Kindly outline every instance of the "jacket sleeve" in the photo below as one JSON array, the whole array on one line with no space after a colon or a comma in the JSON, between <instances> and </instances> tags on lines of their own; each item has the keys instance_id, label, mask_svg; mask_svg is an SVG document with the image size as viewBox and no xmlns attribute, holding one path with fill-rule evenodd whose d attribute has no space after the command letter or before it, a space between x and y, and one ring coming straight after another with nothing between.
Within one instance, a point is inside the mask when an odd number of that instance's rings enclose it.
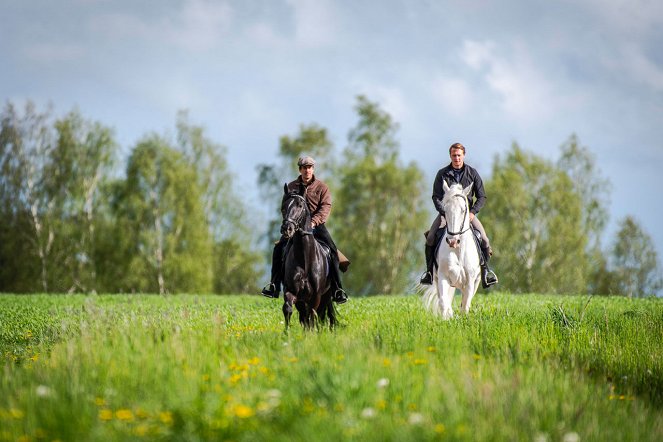
<instances>
[{"instance_id":1,"label":"jacket sleeve","mask_svg":"<svg viewBox=\"0 0 663 442\"><path fill-rule=\"evenodd\" d=\"M320 194L320 198L318 206L314 213L311 214L311 221L318 225L326 223L327 220L331 212L332 202L331 194L328 187L324 186L321 190Z\"/></svg>"},{"instance_id":2,"label":"jacket sleeve","mask_svg":"<svg viewBox=\"0 0 663 442\"><path fill-rule=\"evenodd\" d=\"M444 181L443 175L441 170L438 172L434 181L433 188L432 200L436 209L440 215L444 216L444 210L442 205L442 201L444 196L443 180Z\"/></svg>"},{"instance_id":3,"label":"jacket sleeve","mask_svg":"<svg viewBox=\"0 0 663 442\"><path fill-rule=\"evenodd\" d=\"M470 211L476 215L478 214L485 204L487 198L485 192L483 183L481 178L476 169L473 174L474 183L472 192L476 199L471 208Z\"/></svg>"}]
</instances>

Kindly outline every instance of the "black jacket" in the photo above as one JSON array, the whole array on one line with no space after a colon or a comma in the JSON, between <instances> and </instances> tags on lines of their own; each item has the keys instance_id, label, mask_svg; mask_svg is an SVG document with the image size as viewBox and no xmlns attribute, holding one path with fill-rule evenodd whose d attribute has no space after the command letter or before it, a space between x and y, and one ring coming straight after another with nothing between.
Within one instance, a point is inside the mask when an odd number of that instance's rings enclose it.
<instances>
[{"instance_id":1,"label":"black jacket","mask_svg":"<svg viewBox=\"0 0 663 442\"><path fill-rule=\"evenodd\" d=\"M486 200L486 196L482 180L476 169L464 163L459 182L464 188L473 183L472 191L468 197L470 211L476 215L483 207ZM433 186L433 193L432 197L436 210L443 216L444 214L442 204L442 200L444 196L443 181L446 181L447 185L457 184L453 171L453 167L451 164L439 170L436 176Z\"/></svg>"}]
</instances>

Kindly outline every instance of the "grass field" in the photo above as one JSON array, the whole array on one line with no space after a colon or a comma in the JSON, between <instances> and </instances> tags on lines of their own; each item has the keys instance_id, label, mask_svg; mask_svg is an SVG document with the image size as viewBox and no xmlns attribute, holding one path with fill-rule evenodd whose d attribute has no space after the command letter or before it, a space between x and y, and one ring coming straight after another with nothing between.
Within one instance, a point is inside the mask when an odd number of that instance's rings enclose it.
<instances>
[{"instance_id":1,"label":"grass field","mask_svg":"<svg viewBox=\"0 0 663 442\"><path fill-rule=\"evenodd\" d=\"M280 302L255 296L157 296L135 295L82 296L0 296L0 440L35 441L194 440L272 441L317 440L405 441L410 440L663 441L663 300L492 294L476 296L471 315L443 322L424 311L418 296L356 298L338 308L342 326L333 331L304 332L297 323L284 335Z\"/></svg>"}]
</instances>

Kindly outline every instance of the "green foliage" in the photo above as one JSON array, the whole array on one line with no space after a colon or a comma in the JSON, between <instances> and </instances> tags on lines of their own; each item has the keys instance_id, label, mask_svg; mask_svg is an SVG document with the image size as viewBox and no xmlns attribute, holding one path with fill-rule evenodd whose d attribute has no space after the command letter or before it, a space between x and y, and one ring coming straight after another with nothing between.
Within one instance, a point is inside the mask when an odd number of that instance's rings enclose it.
<instances>
[{"instance_id":1,"label":"green foliage","mask_svg":"<svg viewBox=\"0 0 663 442\"><path fill-rule=\"evenodd\" d=\"M651 238L632 217L628 216L621 221L612 249L612 267L613 281L617 287L614 291L629 297L654 296L659 290L663 289L663 282L656 252L652 244Z\"/></svg>"},{"instance_id":2,"label":"green foliage","mask_svg":"<svg viewBox=\"0 0 663 442\"><path fill-rule=\"evenodd\" d=\"M359 116L357 126L350 132L349 145L344 152L344 167L337 172L340 182L334 209L336 242L353 263L350 271L345 278L352 293L401 293L410 283L412 272L416 270L422 242L421 231L427 220L423 195L423 174L414 163L404 166L398 160L398 144L395 138L397 127L389 115L364 97L359 97L356 109Z\"/></svg>"},{"instance_id":3,"label":"green foliage","mask_svg":"<svg viewBox=\"0 0 663 442\"><path fill-rule=\"evenodd\" d=\"M143 140L134 149L128 164L124 205L120 209L129 222L130 243L133 250L125 290L152 293L202 292L207 293L212 292L212 251L208 228L202 204L201 191L197 183L196 171L186 160L183 155L156 135Z\"/></svg>"},{"instance_id":4,"label":"green foliage","mask_svg":"<svg viewBox=\"0 0 663 442\"><path fill-rule=\"evenodd\" d=\"M125 179L113 179L117 146L112 131L99 123L87 121L75 110L52 123L50 111L39 113L29 101L22 114L9 102L0 115L0 212L3 222L0 226L0 291L27 292L110 292L144 291L164 293L168 291L211 292L215 287L227 293L242 290L256 290L258 260L250 225L246 223L246 208L232 186L233 177L225 161L225 148L208 140L202 128L188 124L186 113L178 114L176 144L155 135L146 138L132 149Z\"/></svg>"},{"instance_id":5,"label":"green foliage","mask_svg":"<svg viewBox=\"0 0 663 442\"><path fill-rule=\"evenodd\" d=\"M259 297L235 296L0 296L0 363L4 374L0 379L0 437L10 440L289 440L571 440L660 440L663 436L663 340L663 304L660 299L592 298L576 296L497 295L477 296L471 315L443 322L424 311L418 297L391 296L356 299L340 308L344 326L334 331L305 332L297 326L285 335L279 305Z\"/></svg>"},{"instance_id":6,"label":"green foliage","mask_svg":"<svg viewBox=\"0 0 663 442\"><path fill-rule=\"evenodd\" d=\"M493 247L496 252L494 265L498 272L502 288L517 293L539 292L560 293L580 293L587 287L587 258L585 252L587 234L583 227L582 202L580 195L576 192L568 175L549 162L533 154L524 151L514 143L511 150L502 157L498 156L495 160L491 178L486 184L490 202L482 212L482 222L490 227Z\"/></svg>"}]
</instances>

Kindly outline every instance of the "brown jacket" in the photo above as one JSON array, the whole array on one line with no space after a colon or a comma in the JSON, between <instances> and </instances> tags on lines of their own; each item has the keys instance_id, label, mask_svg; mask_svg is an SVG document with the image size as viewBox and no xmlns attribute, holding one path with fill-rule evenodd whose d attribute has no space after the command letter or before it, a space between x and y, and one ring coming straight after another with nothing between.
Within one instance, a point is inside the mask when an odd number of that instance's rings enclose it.
<instances>
[{"instance_id":1,"label":"brown jacket","mask_svg":"<svg viewBox=\"0 0 663 442\"><path fill-rule=\"evenodd\" d=\"M311 214L311 221L317 225L324 224L327 220L331 212L332 202L331 194L327 185L323 182L319 180L314 176L312 180L308 185L304 184L300 175L296 180L287 184L288 192L293 192L303 194L307 202L308 207ZM281 211L283 216L285 216L285 195L283 197Z\"/></svg>"}]
</instances>

